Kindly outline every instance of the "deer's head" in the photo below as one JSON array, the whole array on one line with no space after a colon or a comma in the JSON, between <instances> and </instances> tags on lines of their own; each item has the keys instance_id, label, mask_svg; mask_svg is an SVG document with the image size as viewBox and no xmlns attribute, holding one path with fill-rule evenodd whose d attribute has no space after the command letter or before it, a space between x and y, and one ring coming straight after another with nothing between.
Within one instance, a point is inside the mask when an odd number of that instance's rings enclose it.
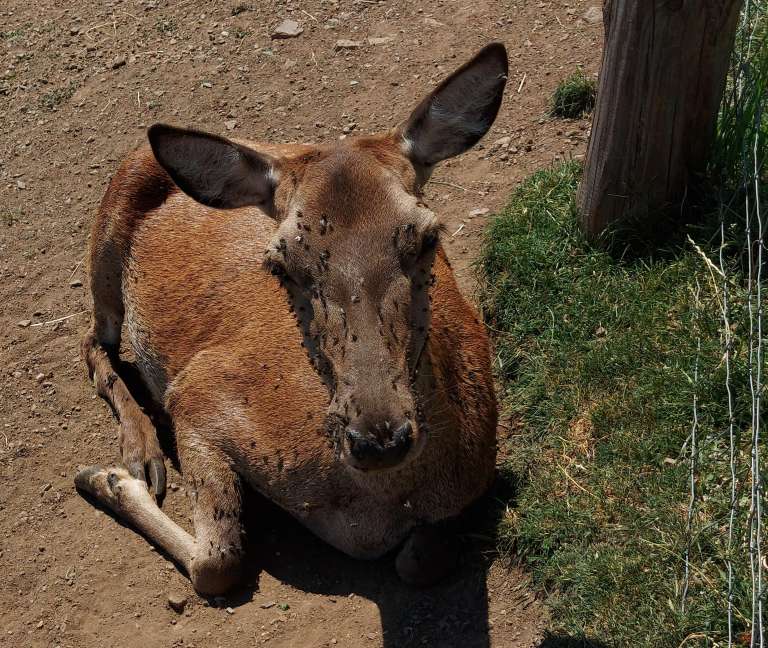
<instances>
[{"instance_id":1,"label":"deer's head","mask_svg":"<svg viewBox=\"0 0 768 648\"><path fill-rule=\"evenodd\" d=\"M428 95L401 125L384 134L345 140L331 146L274 147L242 144L209 134L157 125L148 132L156 158L182 190L204 205L225 209L256 205L278 222L264 257L265 267L281 278L302 329L309 356L329 386L331 397L328 415L341 458L357 470L378 470L395 467L419 453L428 435L412 385L429 332L431 271L441 233L438 220L421 199L421 189L437 163L470 149L491 127L500 106L507 76L507 55L501 43L487 46Z\"/></svg>"}]
</instances>

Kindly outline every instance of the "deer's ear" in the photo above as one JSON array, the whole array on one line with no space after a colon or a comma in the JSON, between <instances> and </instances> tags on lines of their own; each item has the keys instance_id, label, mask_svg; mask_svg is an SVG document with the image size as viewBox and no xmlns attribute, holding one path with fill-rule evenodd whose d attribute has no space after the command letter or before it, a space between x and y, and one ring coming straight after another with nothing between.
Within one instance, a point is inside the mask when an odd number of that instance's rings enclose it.
<instances>
[{"instance_id":1,"label":"deer's ear","mask_svg":"<svg viewBox=\"0 0 768 648\"><path fill-rule=\"evenodd\" d=\"M507 49L500 43L492 43L484 48L471 60L446 79L416 107L407 120L397 128L405 152L415 165L429 167L443 160L466 151L481 139L489 129L495 119L501 104L508 73Z\"/></svg>"},{"instance_id":2,"label":"deer's ear","mask_svg":"<svg viewBox=\"0 0 768 648\"><path fill-rule=\"evenodd\" d=\"M258 206L272 214L272 203L276 181L275 161L270 158L251 149L216 135L159 124L149 127L148 136L155 158L181 190L197 201L207 206L226 209L247 206Z\"/></svg>"}]
</instances>

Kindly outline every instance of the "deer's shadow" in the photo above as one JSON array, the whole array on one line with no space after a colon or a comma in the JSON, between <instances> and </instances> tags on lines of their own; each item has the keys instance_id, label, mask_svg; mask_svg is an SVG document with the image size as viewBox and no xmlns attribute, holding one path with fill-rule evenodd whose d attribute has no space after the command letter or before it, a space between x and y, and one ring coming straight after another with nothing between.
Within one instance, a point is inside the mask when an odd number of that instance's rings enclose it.
<instances>
[{"instance_id":1,"label":"deer's shadow","mask_svg":"<svg viewBox=\"0 0 768 648\"><path fill-rule=\"evenodd\" d=\"M393 554L374 561L359 561L340 553L313 535L287 514L257 495L248 494L245 517L248 545L247 550L253 571L250 583L256 582L260 573L265 572L282 582L303 591L334 597L360 596L375 603L379 610L383 643L388 648L406 648L412 646L439 646L447 648L484 648L489 646L487 571L491 561L483 555L482 541L468 539L461 529L469 524L464 518L455 523L463 544L458 567L444 582L429 588L417 589L404 584L396 574Z\"/></svg>"}]
</instances>

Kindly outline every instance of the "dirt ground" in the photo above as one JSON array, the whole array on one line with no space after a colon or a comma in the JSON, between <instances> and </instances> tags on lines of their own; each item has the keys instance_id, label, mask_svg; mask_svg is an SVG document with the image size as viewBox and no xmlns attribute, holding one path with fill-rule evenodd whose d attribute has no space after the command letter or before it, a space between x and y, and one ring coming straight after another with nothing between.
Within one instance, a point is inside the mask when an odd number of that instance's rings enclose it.
<instances>
[{"instance_id":1,"label":"dirt ground","mask_svg":"<svg viewBox=\"0 0 768 648\"><path fill-rule=\"evenodd\" d=\"M597 1L461 1L329 0L296 1L110 0L89 3L60 0L3 0L0 11L0 645L12 647L158 646L405 647L540 647L547 619L522 573L496 562L483 541L467 541L461 568L447 583L427 591L411 590L397 581L390 558L366 564L339 555L280 513L261 510L251 532L253 568L247 587L225 600L206 601L195 596L186 578L141 538L78 496L71 480L78 465L111 462L117 457L116 428L106 404L96 398L78 356L79 340L87 325L89 304L83 263L88 225L119 159L144 139L146 126L160 120L242 137L275 141L323 141L390 128L440 79L490 40L503 40L510 53L510 78L505 100L495 127L478 148L440 168L427 188L428 203L447 223L446 245L465 291L473 293L472 267L485 221L524 176L558 158L584 156L589 121L553 122L544 118L547 99L558 81L580 65L593 75L599 64L603 27L586 12ZM164 505L174 518L188 525L190 511L180 476L171 469L172 489ZM298 21L304 32L289 40L271 40L272 30L284 17ZM169 592L187 598L181 615L167 607ZM359 48L337 50L339 39L361 41Z\"/></svg>"}]
</instances>

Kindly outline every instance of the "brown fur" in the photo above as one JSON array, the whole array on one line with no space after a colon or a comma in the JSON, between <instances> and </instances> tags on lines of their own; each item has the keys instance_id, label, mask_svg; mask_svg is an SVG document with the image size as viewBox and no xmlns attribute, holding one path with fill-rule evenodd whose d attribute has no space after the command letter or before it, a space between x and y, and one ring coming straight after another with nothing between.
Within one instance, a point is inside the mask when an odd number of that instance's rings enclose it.
<instances>
[{"instance_id":1,"label":"brown fur","mask_svg":"<svg viewBox=\"0 0 768 648\"><path fill-rule=\"evenodd\" d=\"M90 269L95 318L82 350L100 394L112 404L120 421L122 456L132 475L143 480L147 468L155 487L163 489L162 457L154 429L113 368L123 322L144 378L173 421L181 467L195 495L195 538L190 537L161 513L125 471L92 469L78 475L78 483L161 545L187 569L198 591L222 592L236 580L241 551L239 524L241 483L246 481L338 549L357 557L374 558L396 547L414 528L455 516L487 488L493 476L497 416L487 335L475 312L461 295L443 249L414 253L434 228L431 214L421 201L420 188L425 172L406 159L397 133L346 141L332 147L245 145L274 161L280 175L271 218L254 206L225 210L207 208L180 191L146 147L127 157L110 184L91 232ZM382 420L413 420L415 443L403 463L385 470L359 470L343 459L345 449L339 424L364 426L387 442ZM307 299L268 271L279 262L292 280L308 274L317 290ZM302 316L304 307L313 308L314 318Z\"/></svg>"}]
</instances>

